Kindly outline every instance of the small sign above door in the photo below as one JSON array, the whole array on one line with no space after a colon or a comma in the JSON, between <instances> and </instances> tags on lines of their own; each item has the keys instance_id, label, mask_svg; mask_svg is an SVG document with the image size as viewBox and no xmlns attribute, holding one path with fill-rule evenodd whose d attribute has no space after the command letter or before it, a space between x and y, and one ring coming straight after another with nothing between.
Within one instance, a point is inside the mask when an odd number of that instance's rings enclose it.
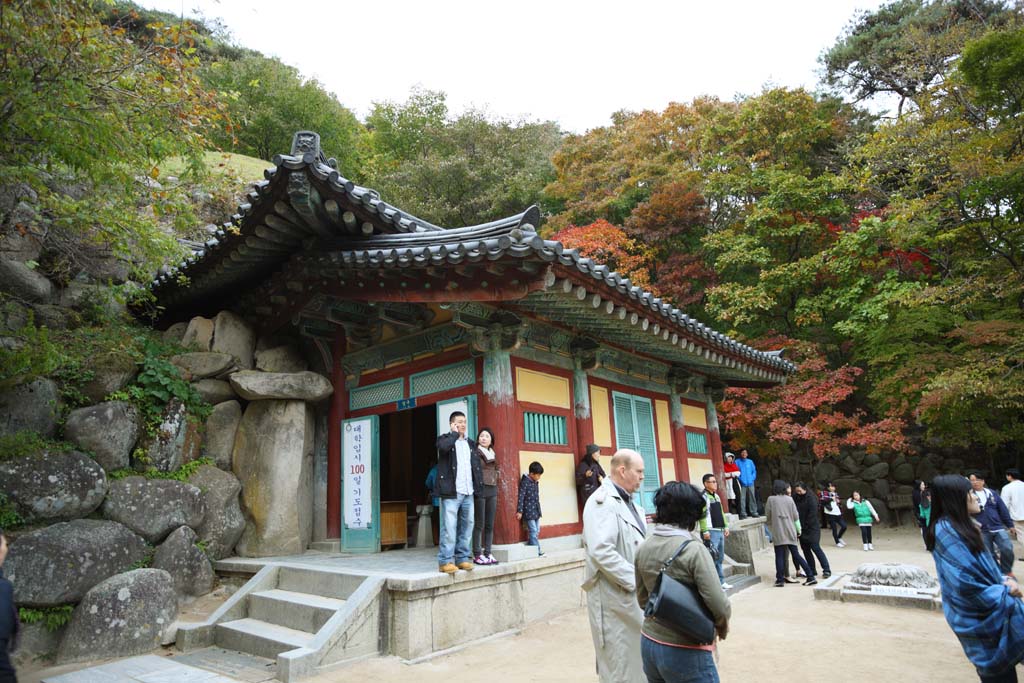
<instances>
[{"instance_id":1,"label":"small sign above door","mask_svg":"<svg viewBox=\"0 0 1024 683\"><path fill-rule=\"evenodd\" d=\"M411 397L413 398L402 399L396 402L396 410L400 411L410 409L416 407L416 397Z\"/></svg>"}]
</instances>

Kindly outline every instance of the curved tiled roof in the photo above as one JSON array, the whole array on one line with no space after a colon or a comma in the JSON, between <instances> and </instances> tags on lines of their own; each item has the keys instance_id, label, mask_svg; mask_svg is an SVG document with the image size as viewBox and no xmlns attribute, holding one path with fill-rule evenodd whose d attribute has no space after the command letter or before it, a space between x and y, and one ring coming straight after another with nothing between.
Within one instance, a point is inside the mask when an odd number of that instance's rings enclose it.
<instances>
[{"instance_id":1,"label":"curved tiled roof","mask_svg":"<svg viewBox=\"0 0 1024 683\"><path fill-rule=\"evenodd\" d=\"M781 381L797 367L781 357L781 352L762 352L729 338L696 320L611 269L553 240L545 240L535 232L541 216L537 207L497 221L463 228L443 228L407 213L381 200L376 191L356 185L342 176L319 151L318 141L302 146L299 133L291 155L279 155L231 220L219 228L200 250L176 266L163 270L150 285L159 303L171 307L182 307L240 284L265 278L289 262L326 261L349 269L451 266L514 259L547 263L559 270L564 294L572 294L609 314L649 328L666 340L728 367L742 367L744 372L769 381Z\"/></svg>"}]
</instances>

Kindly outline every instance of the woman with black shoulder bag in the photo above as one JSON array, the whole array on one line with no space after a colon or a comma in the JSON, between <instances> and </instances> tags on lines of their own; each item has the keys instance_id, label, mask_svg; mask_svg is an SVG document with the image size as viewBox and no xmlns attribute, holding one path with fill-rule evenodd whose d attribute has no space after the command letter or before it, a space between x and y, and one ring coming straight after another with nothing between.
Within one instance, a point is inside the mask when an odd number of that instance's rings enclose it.
<instances>
[{"instance_id":1,"label":"woman with black shoulder bag","mask_svg":"<svg viewBox=\"0 0 1024 683\"><path fill-rule=\"evenodd\" d=\"M682 482L668 482L654 494L656 512L653 525L637 552L635 563L637 598L640 605L646 609L641 631L641 649L644 671L649 683L673 683L678 681L718 683L719 679L713 655L716 638L726 638L731 610L728 598L721 587L714 561L700 539L693 531L704 510L704 501L700 492L690 484ZM698 611L703 613L698 620L687 614L663 614L663 605L657 605L659 594L670 589L686 592L696 598ZM713 629L703 639L694 635L695 630L670 623L682 621L689 624L704 619L713 622ZM677 582L683 586L666 586Z\"/></svg>"}]
</instances>

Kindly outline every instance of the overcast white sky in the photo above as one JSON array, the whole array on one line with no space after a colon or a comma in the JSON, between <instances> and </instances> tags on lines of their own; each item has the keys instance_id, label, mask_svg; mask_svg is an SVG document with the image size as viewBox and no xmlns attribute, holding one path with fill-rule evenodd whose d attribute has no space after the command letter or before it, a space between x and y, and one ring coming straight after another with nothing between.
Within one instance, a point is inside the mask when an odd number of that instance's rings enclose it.
<instances>
[{"instance_id":1,"label":"overcast white sky","mask_svg":"<svg viewBox=\"0 0 1024 683\"><path fill-rule=\"evenodd\" d=\"M617 110L663 109L670 101L685 102L705 94L727 99L758 92L766 85L817 88L817 56L833 43L858 10L876 10L881 0L650 0L602 1L520 0L498 3L481 0L372 0L367 2L298 0L267 2L263 0L137 0L143 6L180 14L222 19L238 44L278 58L317 80L363 119L374 101L403 101L415 85L447 92L450 111L458 112L469 106L484 108L495 117L556 120L568 131L580 132L610 123L610 115Z\"/></svg>"}]
</instances>

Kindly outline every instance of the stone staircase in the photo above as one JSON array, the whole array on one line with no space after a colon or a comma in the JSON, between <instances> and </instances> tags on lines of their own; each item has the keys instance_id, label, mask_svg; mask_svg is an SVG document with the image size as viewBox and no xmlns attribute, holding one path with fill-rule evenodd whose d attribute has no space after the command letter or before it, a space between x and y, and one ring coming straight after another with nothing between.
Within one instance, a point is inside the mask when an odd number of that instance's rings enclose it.
<instances>
[{"instance_id":1,"label":"stone staircase","mask_svg":"<svg viewBox=\"0 0 1024 683\"><path fill-rule=\"evenodd\" d=\"M315 674L320 668L377 652L380 648L379 619L367 618L367 614L380 609L380 593L384 582L334 571L284 565L272 565L264 568L203 623L178 627L177 647L184 652L210 646L215 646L277 661L277 678L283 681L290 681Z\"/></svg>"}]
</instances>

